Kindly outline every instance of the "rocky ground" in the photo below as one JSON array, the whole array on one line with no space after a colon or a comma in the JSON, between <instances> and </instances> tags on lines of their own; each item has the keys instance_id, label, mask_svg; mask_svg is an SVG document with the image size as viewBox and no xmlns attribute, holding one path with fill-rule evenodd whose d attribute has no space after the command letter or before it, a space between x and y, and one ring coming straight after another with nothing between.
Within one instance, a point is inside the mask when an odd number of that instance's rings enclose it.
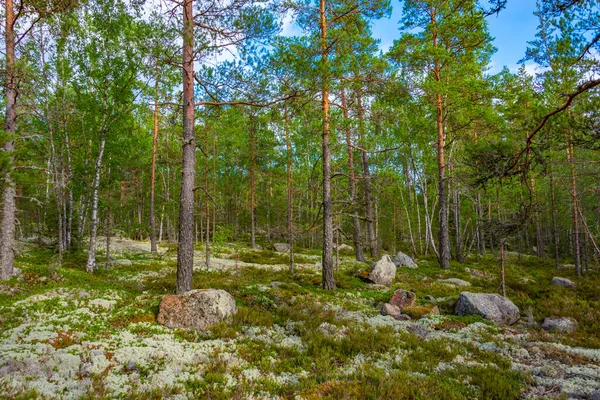
<instances>
[{"instance_id":1,"label":"rocky ground","mask_svg":"<svg viewBox=\"0 0 600 400\"><path fill-rule=\"evenodd\" d=\"M218 247L207 269L201 249L196 252L194 288L222 288L234 296L238 311L231 321L220 323L207 332L167 328L155 322L159 304L164 295L174 293L175 273L174 255L161 248L162 256L151 256L145 244L124 240L114 242L116 258L108 271L86 274L83 255L68 256L61 267L55 266L51 250L25 245L18 263L22 275L0 285L0 398L178 398L245 399L388 398L483 399L544 398L600 399L600 274L591 270L586 278L574 279L572 270L559 271L533 257L510 258L508 268L508 295L520 309L521 320L512 326L497 325L478 316L453 316L456 301L462 291L497 293L498 268L494 259L469 260L467 265L454 264L448 272L440 270L432 258L417 259L418 269L400 268L390 287L370 284L360 278L369 265L352 262L349 253L341 259L336 273L339 289L333 292L321 291L318 255L300 251L295 277L288 274L285 256L269 250L254 251L235 245ZM441 314L403 321L379 313L397 288L415 292L418 307L437 307ZM578 323L574 332L546 331L540 326L545 317L571 317ZM557 273L577 283L573 288L550 284Z\"/></svg>"}]
</instances>

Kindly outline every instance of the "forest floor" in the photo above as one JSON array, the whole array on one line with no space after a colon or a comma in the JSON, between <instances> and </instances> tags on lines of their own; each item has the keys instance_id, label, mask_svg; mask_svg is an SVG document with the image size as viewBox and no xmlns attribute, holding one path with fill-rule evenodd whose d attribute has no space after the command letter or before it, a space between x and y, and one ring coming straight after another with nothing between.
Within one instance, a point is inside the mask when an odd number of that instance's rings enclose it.
<instances>
[{"instance_id":1,"label":"forest floor","mask_svg":"<svg viewBox=\"0 0 600 400\"><path fill-rule=\"evenodd\" d=\"M238 312L231 322L218 324L208 332L166 328L155 321L160 298L175 291L176 255L162 247L160 256L150 255L146 244L124 240L114 242L115 259L110 269L86 274L84 253L68 256L58 268L53 250L25 244L16 263L22 275L0 285L0 398L106 398L315 399L319 398L426 399L599 398L600 378L600 273L591 270L585 278L575 278L573 269L555 270L551 263L533 257L509 258L507 268L508 295L521 310L522 320L511 327L499 327L479 317L452 316L454 304L463 289L438 281L442 278L461 278L473 284L466 291L496 293L499 285L499 267L490 255L441 271L433 258L418 258L419 269L399 269L391 289L367 284L357 277L368 265L354 262L348 253L341 258L336 275L338 291L322 291L317 252L297 251L298 268L293 278L287 270L287 256L267 250L255 251L233 244L215 248L211 268L205 268L202 249L197 249L194 288L221 288L235 296ZM442 314L411 321L398 321L377 311L398 287L416 292L419 304L436 303ZM575 333L551 334L539 329L539 323L548 316L574 318L580 323ZM551 278L558 275L575 280L577 288L551 286ZM483 272L483 276L474 276L472 269Z\"/></svg>"}]
</instances>

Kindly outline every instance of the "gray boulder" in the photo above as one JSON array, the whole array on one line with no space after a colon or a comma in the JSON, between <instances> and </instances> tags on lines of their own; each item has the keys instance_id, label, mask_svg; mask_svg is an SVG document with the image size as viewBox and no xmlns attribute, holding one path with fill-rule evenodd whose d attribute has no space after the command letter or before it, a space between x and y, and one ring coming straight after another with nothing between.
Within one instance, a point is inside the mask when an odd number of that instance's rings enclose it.
<instances>
[{"instance_id":1,"label":"gray boulder","mask_svg":"<svg viewBox=\"0 0 600 400\"><path fill-rule=\"evenodd\" d=\"M394 258L393 261L395 265L399 268L404 267L412 269L414 269L418 268L418 266L411 257L402 252L398 252Z\"/></svg>"},{"instance_id":2,"label":"gray boulder","mask_svg":"<svg viewBox=\"0 0 600 400\"><path fill-rule=\"evenodd\" d=\"M368 276L369 280L376 284L383 285L390 285L395 277L396 273L396 266L389 255L384 255L380 260L372 264L372 269Z\"/></svg>"},{"instance_id":3,"label":"gray boulder","mask_svg":"<svg viewBox=\"0 0 600 400\"><path fill-rule=\"evenodd\" d=\"M341 252L353 252L354 250L355 249L351 246L346 244L341 244L336 248ZM334 247L335 249L335 244Z\"/></svg>"},{"instance_id":4,"label":"gray boulder","mask_svg":"<svg viewBox=\"0 0 600 400\"><path fill-rule=\"evenodd\" d=\"M441 280L442 283L444 283L460 287L466 287L471 286L471 283L467 281L461 279L455 278L451 278L447 279Z\"/></svg>"},{"instance_id":5,"label":"gray boulder","mask_svg":"<svg viewBox=\"0 0 600 400\"><path fill-rule=\"evenodd\" d=\"M287 253L290 251L290 247L288 243L274 243L273 248L274 246L275 251L276 251L280 253Z\"/></svg>"},{"instance_id":6,"label":"gray boulder","mask_svg":"<svg viewBox=\"0 0 600 400\"><path fill-rule=\"evenodd\" d=\"M562 333L571 332L576 330L578 326L577 321L571 318L554 318L545 318L541 326L543 330L550 331L558 331Z\"/></svg>"},{"instance_id":7,"label":"gray boulder","mask_svg":"<svg viewBox=\"0 0 600 400\"><path fill-rule=\"evenodd\" d=\"M132 266L133 264L133 262L131 260L127 259L117 259L119 260L115 260L114 263L116 265L128 266Z\"/></svg>"},{"instance_id":8,"label":"gray boulder","mask_svg":"<svg viewBox=\"0 0 600 400\"><path fill-rule=\"evenodd\" d=\"M203 289L199 290L193 290L180 295L170 295L163 298L160 304L157 319L158 322L170 328L191 328L203 331L220 322L227 319L237 312L234 298L227 292L223 290L209 289Z\"/></svg>"},{"instance_id":9,"label":"gray boulder","mask_svg":"<svg viewBox=\"0 0 600 400\"><path fill-rule=\"evenodd\" d=\"M572 288L576 286L576 284L567 278L555 277L552 280L552 285L565 287L568 288Z\"/></svg>"},{"instance_id":10,"label":"gray boulder","mask_svg":"<svg viewBox=\"0 0 600 400\"><path fill-rule=\"evenodd\" d=\"M518 307L510 300L498 294L479 293L461 292L455 309L456 315L479 315L488 320L498 323L511 325L520 319L520 313Z\"/></svg>"},{"instance_id":11,"label":"gray boulder","mask_svg":"<svg viewBox=\"0 0 600 400\"><path fill-rule=\"evenodd\" d=\"M387 315L394 316L398 315L401 313L401 309L397 306L387 303L385 303L381 309L381 314L385 316Z\"/></svg>"}]
</instances>

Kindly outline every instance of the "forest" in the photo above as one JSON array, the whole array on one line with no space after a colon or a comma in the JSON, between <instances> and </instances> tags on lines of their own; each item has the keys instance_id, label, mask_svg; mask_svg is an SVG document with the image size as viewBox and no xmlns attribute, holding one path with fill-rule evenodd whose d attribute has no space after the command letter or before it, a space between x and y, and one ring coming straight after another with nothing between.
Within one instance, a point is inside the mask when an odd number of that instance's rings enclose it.
<instances>
[{"instance_id":1,"label":"forest","mask_svg":"<svg viewBox=\"0 0 600 400\"><path fill-rule=\"evenodd\" d=\"M489 26L518 0L3 0L0 76L2 82L0 156L0 398L397 399L487 399L542 398L600 399L600 32L600 4L594 0L542 0L535 2L535 32L516 66L493 66L496 43ZM374 32L375 27L399 14L387 47Z\"/></svg>"}]
</instances>

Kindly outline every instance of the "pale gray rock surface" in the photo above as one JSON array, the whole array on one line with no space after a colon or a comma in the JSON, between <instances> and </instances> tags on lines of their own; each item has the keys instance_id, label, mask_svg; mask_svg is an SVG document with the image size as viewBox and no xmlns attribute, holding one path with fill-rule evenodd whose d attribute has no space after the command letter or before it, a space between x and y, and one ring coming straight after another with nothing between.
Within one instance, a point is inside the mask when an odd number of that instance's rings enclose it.
<instances>
[{"instance_id":1,"label":"pale gray rock surface","mask_svg":"<svg viewBox=\"0 0 600 400\"><path fill-rule=\"evenodd\" d=\"M440 281L447 284L449 284L460 287L466 287L471 286L471 283L467 281L461 279L455 278L448 278L450 279L445 279Z\"/></svg>"},{"instance_id":2,"label":"pale gray rock surface","mask_svg":"<svg viewBox=\"0 0 600 400\"><path fill-rule=\"evenodd\" d=\"M341 244L336 248L341 252L353 252L354 250L355 249L351 246L346 244Z\"/></svg>"},{"instance_id":3,"label":"pale gray rock surface","mask_svg":"<svg viewBox=\"0 0 600 400\"><path fill-rule=\"evenodd\" d=\"M288 243L274 243L273 246L275 250L276 251L280 253L287 253L290 251L290 247Z\"/></svg>"},{"instance_id":4,"label":"pale gray rock surface","mask_svg":"<svg viewBox=\"0 0 600 400\"><path fill-rule=\"evenodd\" d=\"M480 315L484 318L493 322L511 325L520 319L520 313L518 307L510 300L498 294L461 292L455 310L457 315Z\"/></svg>"},{"instance_id":5,"label":"pale gray rock surface","mask_svg":"<svg viewBox=\"0 0 600 400\"><path fill-rule=\"evenodd\" d=\"M401 309L397 306L387 303L385 303L381 309L381 314L385 316L386 315L395 316L400 314L401 313Z\"/></svg>"},{"instance_id":6,"label":"pale gray rock surface","mask_svg":"<svg viewBox=\"0 0 600 400\"><path fill-rule=\"evenodd\" d=\"M404 267L414 269L418 268L418 266L411 257L402 252L399 252L394 256L393 261L397 268Z\"/></svg>"},{"instance_id":7,"label":"pale gray rock surface","mask_svg":"<svg viewBox=\"0 0 600 400\"><path fill-rule=\"evenodd\" d=\"M227 291L212 289L201 289L187 292L181 295L172 295L164 297L160 304L157 319L158 322L170 328L192 328L200 330L205 330L218 323L228 318L237 312L234 298Z\"/></svg>"},{"instance_id":8,"label":"pale gray rock surface","mask_svg":"<svg viewBox=\"0 0 600 400\"><path fill-rule=\"evenodd\" d=\"M576 284L570 280L566 278L558 277L554 277L552 280L552 284L556 286L560 286L564 287L571 288L576 286Z\"/></svg>"},{"instance_id":9,"label":"pale gray rock surface","mask_svg":"<svg viewBox=\"0 0 600 400\"><path fill-rule=\"evenodd\" d=\"M368 276L369 280L377 284L384 285L390 285L394 279L396 274L396 266L389 255L384 255L380 260L372 264L372 269Z\"/></svg>"},{"instance_id":10,"label":"pale gray rock surface","mask_svg":"<svg viewBox=\"0 0 600 400\"><path fill-rule=\"evenodd\" d=\"M541 326L543 330L550 331L558 331L563 333L575 331L577 329L578 325L577 321L571 318L564 317L560 318L555 318L549 317L551 318L545 318Z\"/></svg>"}]
</instances>

